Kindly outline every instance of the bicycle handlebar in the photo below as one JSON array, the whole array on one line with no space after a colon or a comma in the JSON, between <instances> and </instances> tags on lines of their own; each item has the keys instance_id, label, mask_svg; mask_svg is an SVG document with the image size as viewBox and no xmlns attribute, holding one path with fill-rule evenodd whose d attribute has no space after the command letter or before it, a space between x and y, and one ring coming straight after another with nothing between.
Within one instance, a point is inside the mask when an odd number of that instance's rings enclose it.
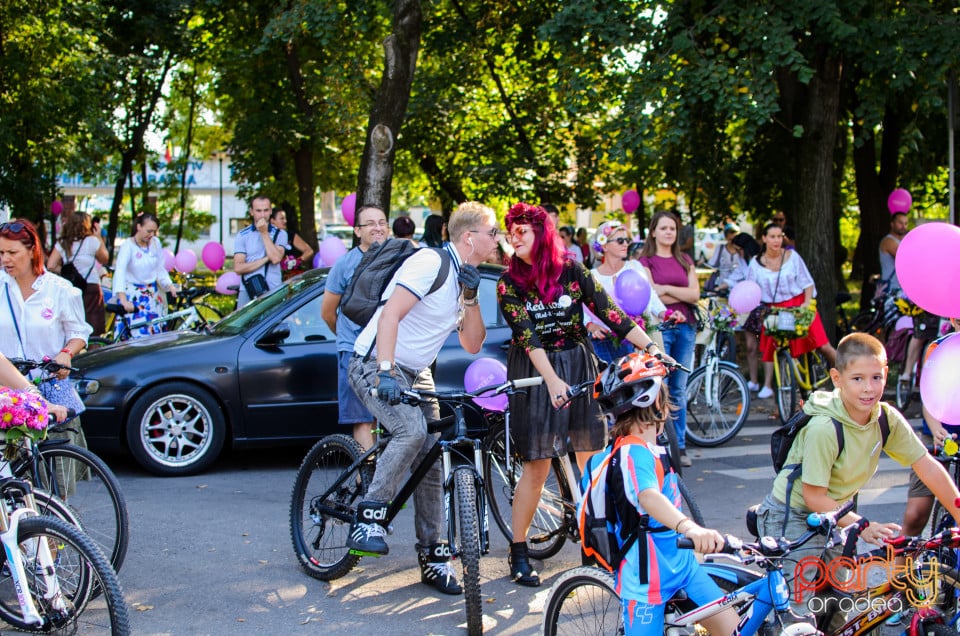
<instances>
[{"instance_id":1,"label":"bicycle handlebar","mask_svg":"<svg viewBox=\"0 0 960 636\"><path fill-rule=\"evenodd\" d=\"M50 358L45 358L41 361L37 361L17 358L9 358L9 360L17 369L21 374L25 374L31 370L39 369L51 374L58 372L61 370L67 370L73 372L79 372L81 369L61 364Z\"/></svg>"},{"instance_id":2,"label":"bicycle handlebar","mask_svg":"<svg viewBox=\"0 0 960 636\"><path fill-rule=\"evenodd\" d=\"M476 398L488 398L505 393L509 395L519 390L530 387L537 386L543 383L543 377L537 376L508 380L508 381L499 385L494 385L483 387L471 392L465 391L456 391L440 392L414 389L412 388L403 390L401 394L401 402L410 405L417 405L427 398L442 401L456 401L463 402ZM370 388L370 395L377 396L377 388Z\"/></svg>"}]
</instances>

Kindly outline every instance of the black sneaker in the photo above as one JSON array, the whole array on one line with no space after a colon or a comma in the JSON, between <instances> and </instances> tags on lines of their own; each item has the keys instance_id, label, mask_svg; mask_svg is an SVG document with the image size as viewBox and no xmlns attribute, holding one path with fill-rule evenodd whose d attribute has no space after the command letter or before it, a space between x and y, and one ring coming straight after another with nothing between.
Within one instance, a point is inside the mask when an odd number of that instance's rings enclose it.
<instances>
[{"instance_id":1,"label":"black sneaker","mask_svg":"<svg viewBox=\"0 0 960 636\"><path fill-rule=\"evenodd\" d=\"M387 504L376 502L361 502L358 507L355 519L351 526L349 536L346 544L351 553L372 556L388 555L389 548L384 539L387 533L386 529L383 524L386 520Z\"/></svg>"},{"instance_id":2,"label":"black sneaker","mask_svg":"<svg viewBox=\"0 0 960 636\"><path fill-rule=\"evenodd\" d=\"M437 543L425 547L418 545L417 553L421 574L421 582L432 587L445 594L454 595L462 595L463 591L456 578L454 569L451 563L451 557L449 547L446 543Z\"/></svg>"}]
</instances>

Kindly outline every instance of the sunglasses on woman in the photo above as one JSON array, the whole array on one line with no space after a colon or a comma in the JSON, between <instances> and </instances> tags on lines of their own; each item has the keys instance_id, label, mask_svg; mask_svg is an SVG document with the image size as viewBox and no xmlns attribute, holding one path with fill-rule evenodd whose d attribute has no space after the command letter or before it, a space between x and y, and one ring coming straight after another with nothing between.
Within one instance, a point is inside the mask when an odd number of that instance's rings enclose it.
<instances>
[{"instance_id":1,"label":"sunglasses on woman","mask_svg":"<svg viewBox=\"0 0 960 636\"><path fill-rule=\"evenodd\" d=\"M625 245L630 243L631 239L624 237L619 237L615 239L610 240L612 241L610 242L615 242L620 245Z\"/></svg>"},{"instance_id":2,"label":"sunglasses on woman","mask_svg":"<svg viewBox=\"0 0 960 636\"><path fill-rule=\"evenodd\" d=\"M0 232L5 232L18 233L24 230L25 226L22 222L17 222L9 223L5 222L5 223L0 224Z\"/></svg>"}]
</instances>

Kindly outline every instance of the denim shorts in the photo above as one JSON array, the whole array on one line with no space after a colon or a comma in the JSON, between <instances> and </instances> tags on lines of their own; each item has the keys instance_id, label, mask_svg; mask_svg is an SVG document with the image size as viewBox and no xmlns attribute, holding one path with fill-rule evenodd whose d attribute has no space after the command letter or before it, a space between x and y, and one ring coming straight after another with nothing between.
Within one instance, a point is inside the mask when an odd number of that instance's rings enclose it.
<instances>
[{"instance_id":1,"label":"denim shorts","mask_svg":"<svg viewBox=\"0 0 960 636\"><path fill-rule=\"evenodd\" d=\"M348 365L354 354L352 351L338 351L338 377L339 425L351 425L362 423L369 423L375 421L373 416L356 395L349 383Z\"/></svg>"}]
</instances>

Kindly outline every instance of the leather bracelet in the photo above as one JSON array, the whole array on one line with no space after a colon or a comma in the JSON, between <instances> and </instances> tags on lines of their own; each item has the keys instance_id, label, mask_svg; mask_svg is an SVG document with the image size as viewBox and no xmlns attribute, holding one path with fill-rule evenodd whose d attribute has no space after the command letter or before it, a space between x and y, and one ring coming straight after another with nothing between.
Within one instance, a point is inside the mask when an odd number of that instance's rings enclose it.
<instances>
[{"instance_id":1,"label":"leather bracelet","mask_svg":"<svg viewBox=\"0 0 960 636\"><path fill-rule=\"evenodd\" d=\"M65 353L71 357L71 359L74 355L72 351L68 348L64 347L66 348L61 349L59 353Z\"/></svg>"}]
</instances>

